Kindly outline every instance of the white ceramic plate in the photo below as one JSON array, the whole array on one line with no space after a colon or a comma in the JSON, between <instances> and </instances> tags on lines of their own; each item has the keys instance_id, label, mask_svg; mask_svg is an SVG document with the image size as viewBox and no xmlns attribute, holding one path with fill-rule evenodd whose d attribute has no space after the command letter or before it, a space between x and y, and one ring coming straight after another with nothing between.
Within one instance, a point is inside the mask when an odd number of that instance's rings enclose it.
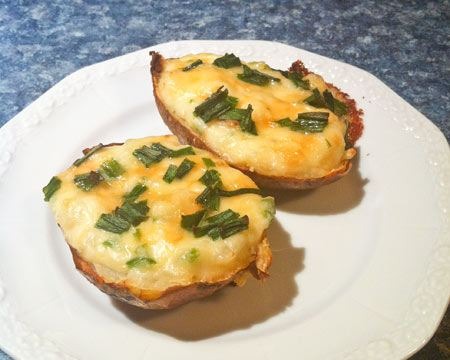
<instances>
[{"instance_id":1,"label":"white ceramic plate","mask_svg":"<svg viewBox=\"0 0 450 360\"><path fill-rule=\"evenodd\" d=\"M52 175L63 169L80 155L80 150L93 144L120 141L129 138L167 133L154 104L149 73L149 48L82 69L60 82L0 129L0 347L19 359L101 358L114 359L299 359L399 359L417 351L433 334L446 308L450 290L449 184L450 160L448 144L437 128L375 77L352 66L279 43L256 41L182 41L152 47L168 57L203 51L220 53L233 52L246 60L266 60L272 67L285 68L299 57L307 66L352 95L365 112L365 133L359 142L360 156L351 173L338 182L314 191L301 192L296 195L277 192L278 216L269 233L274 253L270 279L264 285L251 280L243 289L228 288L207 299L192 303L172 311L143 311L113 301L90 284L75 271L68 249L43 199L41 189Z\"/></svg>"}]
</instances>

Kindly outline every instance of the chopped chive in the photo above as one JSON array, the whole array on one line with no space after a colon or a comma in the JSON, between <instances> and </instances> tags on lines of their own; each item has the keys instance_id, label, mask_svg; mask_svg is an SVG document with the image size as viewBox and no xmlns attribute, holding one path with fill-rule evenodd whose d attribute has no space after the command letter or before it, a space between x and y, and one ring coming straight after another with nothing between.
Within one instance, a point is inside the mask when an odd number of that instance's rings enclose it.
<instances>
[{"instance_id":1,"label":"chopped chive","mask_svg":"<svg viewBox=\"0 0 450 360\"><path fill-rule=\"evenodd\" d=\"M133 151L133 155L147 167L148 167L153 164L161 161L164 157L164 156L160 150L153 148L152 148L145 145L140 148L136 149Z\"/></svg>"},{"instance_id":2,"label":"chopped chive","mask_svg":"<svg viewBox=\"0 0 450 360\"><path fill-rule=\"evenodd\" d=\"M215 228L217 227L216 225L212 224L205 224L207 225L197 226L192 229L193 231L193 233L196 238L201 237L206 235Z\"/></svg>"},{"instance_id":3,"label":"chopped chive","mask_svg":"<svg viewBox=\"0 0 450 360\"><path fill-rule=\"evenodd\" d=\"M143 193L147 190L147 186L141 183L139 183L135 185L131 191L123 196L125 202L133 202Z\"/></svg>"},{"instance_id":4,"label":"chopped chive","mask_svg":"<svg viewBox=\"0 0 450 360\"><path fill-rule=\"evenodd\" d=\"M226 222L239 218L239 214L230 209L229 209L220 213L205 219L206 222L213 225L217 225Z\"/></svg>"},{"instance_id":5,"label":"chopped chive","mask_svg":"<svg viewBox=\"0 0 450 360\"><path fill-rule=\"evenodd\" d=\"M115 245L114 244L111 240L106 240L108 241L105 241L101 244L106 247L111 248Z\"/></svg>"},{"instance_id":6,"label":"chopped chive","mask_svg":"<svg viewBox=\"0 0 450 360\"><path fill-rule=\"evenodd\" d=\"M177 172L177 166L172 164L170 164L166 172L163 177L163 179L166 183L170 183L175 179Z\"/></svg>"},{"instance_id":7,"label":"chopped chive","mask_svg":"<svg viewBox=\"0 0 450 360\"><path fill-rule=\"evenodd\" d=\"M200 254L199 250L196 248L191 248L188 252L184 254L182 258L187 261L191 263L195 262L198 258L199 258Z\"/></svg>"},{"instance_id":8,"label":"chopped chive","mask_svg":"<svg viewBox=\"0 0 450 360\"><path fill-rule=\"evenodd\" d=\"M264 86L268 85L270 81L280 82L280 79L263 73L256 70L252 69L246 65L243 65L243 68L244 72L240 74L237 75L238 78L243 81L256 85L260 86Z\"/></svg>"},{"instance_id":9,"label":"chopped chive","mask_svg":"<svg viewBox=\"0 0 450 360\"><path fill-rule=\"evenodd\" d=\"M206 224L199 226L193 227L193 232L195 237L201 237L207 235L214 240L218 239L219 237L223 239L243 230L248 227L248 218L247 216L239 218L240 215L230 209L205 220Z\"/></svg>"},{"instance_id":10,"label":"chopped chive","mask_svg":"<svg viewBox=\"0 0 450 360\"><path fill-rule=\"evenodd\" d=\"M102 245L109 248L113 248L117 246L119 241L119 238L117 237L113 238L111 238L103 242Z\"/></svg>"},{"instance_id":11,"label":"chopped chive","mask_svg":"<svg viewBox=\"0 0 450 360\"><path fill-rule=\"evenodd\" d=\"M263 212L263 216L271 221L274 217L276 211L275 209L275 205L274 198L270 197L266 197L262 199L262 202L265 206Z\"/></svg>"},{"instance_id":12,"label":"chopped chive","mask_svg":"<svg viewBox=\"0 0 450 360\"><path fill-rule=\"evenodd\" d=\"M208 158L202 158L203 163L204 163L207 168L213 167L217 166L216 165L213 160L212 160Z\"/></svg>"},{"instance_id":13,"label":"chopped chive","mask_svg":"<svg viewBox=\"0 0 450 360\"><path fill-rule=\"evenodd\" d=\"M73 165L78 167L80 165L96 152L100 149L104 147L104 145L100 143L92 148L82 157L76 160L73 164Z\"/></svg>"},{"instance_id":14,"label":"chopped chive","mask_svg":"<svg viewBox=\"0 0 450 360\"><path fill-rule=\"evenodd\" d=\"M325 112L308 112L306 113L299 113L297 119L291 129L297 131L301 131L305 132L312 133L322 132L328 124L328 119L329 113Z\"/></svg>"},{"instance_id":15,"label":"chopped chive","mask_svg":"<svg viewBox=\"0 0 450 360\"><path fill-rule=\"evenodd\" d=\"M247 108L244 116L241 120L240 122L240 126L242 131L247 132L254 135L257 135L256 125L254 121L252 119L251 115L253 111L251 104L249 104Z\"/></svg>"},{"instance_id":16,"label":"chopped chive","mask_svg":"<svg viewBox=\"0 0 450 360\"><path fill-rule=\"evenodd\" d=\"M159 143L154 143L149 147L152 149L161 153L162 158L171 157L171 158L183 156L188 155L195 155L195 153L192 147L191 146L187 146L187 147L175 150L170 149Z\"/></svg>"},{"instance_id":17,"label":"chopped chive","mask_svg":"<svg viewBox=\"0 0 450 360\"><path fill-rule=\"evenodd\" d=\"M58 177L54 176L50 179L49 183L42 189L42 190L44 194L44 201L48 202L53 195L61 186L61 181Z\"/></svg>"},{"instance_id":18,"label":"chopped chive","mask_svg":"<svg viewBox=\"0 0 450 360\"><path fill-rule=\"evenodd\" d=\"M176 150L170 150L170 152L168 156L172 158L184 156L189 155L195 155L195 153L192 147L190 146Z\"/></svg>"},{"instance_id":19,"label":"chopped chive","mask_svg":"<svg viewBox=\"0 0 450 360\"><path fill-rule=\"evenodd\" d=\"M294 131L298 131L308 133L313 133L322 132L327 125L328 121L329 113L327 112L307 112L303 113L299 113L297 119L293 121L287 118L276 121L280 126L284 127L288 127Z\"/></svg>"},{"instance_id":20,"label":"chopped chive","mask_svg":"<svg viewBox=\"0 0 450 360\"><path fill-rule=\"evenodd\" d=\"M209 230L207 234L212 240L216 240L220 238L220 229L219 227L215 227L210 230Z\"/></svg>"},{"instance_id":21,"label":"chopped chive","mask_svg":"<svg viewBox=\"0 0 450 360\"><path fill-rule=\"evenodd\" d=\"M194 115L200 117L204 122L208 122L218 117L229 110L235 107L237 102L237 98L229 97L228 94L228 89L222 90L223 87L220 87L217 91L208 98L194 109Z\"/></svg>"},{"instance_id":22,"label":"chopped chive","mask_svg":"<svg viewBox=\"0 0 450 360\"><path fill-rule=\"evenodd\" d=\"M176 171L176 177L179 179L183 178L195 165L196 163L186 158L185 158L178 167Z\"/></svg>"},{"instance_id":23,"label":"chopped chive","mask_svg":"<svg viewBox=\"0 0 450 360\"><path fill-rule=\"evenodd\" d=\"M195 237L209 236L211 239L216 240L220 238L224 239L236 233L248 228L248 217L246 216L239 218L239 214L230 209L229 209L205 219L206 210L202 210L191 215L183 216L182 221L182 227L193 232Z\"/></svg>"},{"instance_id":24,"label":"chopped chive","mask_svg":"<svg viewBox=\"0 0 450 360\"><path fill-rule=\"evenodd\" d=\"M222 186L221 177L220 179L220 174L217 170L213 169L208 169L202 176L199 180L201 183L207 186L220 187Z\"/></svg>"},{"instance_id":25,"label":"chopped chive","mask_svg":"<svg viewBox=\"0 0 450 360\"><path fill-rule=\"evenodd\" d=\"M215 187L207 186L200 195L196 197L196 202L202 205L207 209L212 210L218 210L220 205L220 203L219 190Z\"/></svg>"},{"instance_id":26,"label":"chopped chive","mask_svg":"<svg viewBox=\"0 0 450 360\"><path fill-rule=\"evenodd\" d=\"M325 138L325 140L327 144L328 148L331 148L332 146L328 139Z\"/></svg>"},{"instance_id":27,"label":"chopped chive","mask_svg":"<svg viewBox=\"0 0 450 360\"><path fill-rule=\"evenodd\" d=\"M288 118L283 118L283 119L276 121L276 123L283 127L291 127L294 123L293 121Z\"/></svg>"},{"instance_id":28,"label":"chopped chive","mask_svg":"<svg viewBox=\"0 0 450 360\"><path fill-rule=\"evenodd\" d=\"M230 54L227 53L223 56L215 59L213 63L215 66L227 69L229 68L236 67L241 65L241 62L239 58L232 53Z\"/></svg>"},{"instance_id":29,"label":"chopped chive","mask_svg":"<svg viewBox=\"0 0 450 360\"><path fill-rule=\"evenodd\" d=\"M192 214L186 215L182 215L181 226L183 228L187 230L191 230L198 225L203 218L206 212L206 210L200 210Z\"/></svg>"},{"instance_id":30,"label":"chopped chive","mask_svg":"<svg viewBox=\"0 0 450 360\"><path fill-rule=\"evenodd\" d=\"M313 91L312 95L305 99L305 102L312 106L319 108L327 108L325 101L320 92L317 88L314 88Z\"/></svg>"},{"instance_id":31,"label":"chopped chive","mask_svg":"<svg viewBox=\"0 0 450 360\"><path fill-rule=\"evenodd\" d=\"M247 110L245 109L232 109L219 116L218 118L222 120L233 120L242 121L240 120L244 117Z\"/></svg>"},{"instance_id":32,"label":"chopped chive","mask_svg":"<svg viewBox=\"0 0 450 360\"><path fill-rule=\"evenodd\" d=\"M229 191L220 189L218 192L219 192L219 196L228 197L230 197L245 194L254 194L261 195L261 190L257 188L239 188L241 189L231 190Z\"/></svg>"},{"instance_id":33,"label":"chopped chive","mask_svg":"<svg viewBox=\"0 0 450 360\"><path fill-rule=\"evenodd\" d=\"M197 67L202 64L203 64L203 61L200 59L198 59L196 60L189 65L183 68L182 71L185 72L193 69Z\"/></svg>"},{"instance_id":34,"label":"chopped chive","mask_svg":"<svg viewBox=\"0 0 450 360\"><path fill-rule=\"evenodd\" d=\"M154 143L150 146L144 146L138 149L134 150L133 155L136 157L147 167L162 160L167 157L173 158L188 155L195 155L194 149L190 146L183 148L175 150L170 149L159 143Z\"/></svg>"},{"instance_id":35,"label":"chopped chive","mask_svg":"<svg viewBox=\"0 0 450 360\"><path fill-rule=\"evenodd\" d=\"M347 112L347 108L346 104L340 101L333 97L332 93L327 89L323 92L323 94L324 100L328 108L329 109L334 113L339 116L344 116Z\"/></svg>"},{"instance_id":36,"label":"chopped chive","mask_svg":"<svg viewBox=\"0 0 450 360\"><path fill-rule=\"evenodd\" d=\"M303 80L300 74L295 72L284 71L280 71L282 75L291 81L296 87L301 88L305 90L310 90L310 84L308 80Z\"/></svg>"},{"instance_id":37,"label":"chopped chive","mask_svg":"<svg viewBox=\"0 0 450 360\"><path fill-rule=\"evenodd\" d=\"M103 178L99 173L95 171L90 171L92 172L76 175L74 178L74 182L76 186L85 191L89 191L100 183L103 179Z\"/></svg>"},{"instance_id":38,"label":"chopped chive","mask_svg":"<svg viewBox=\"0 0 450 360\"><path fill-rule=\"evenodd\" d=\"M298 119L311 120L327 121L329 116L329 113L327 112L306 112L302 113L298 113Z\"/></svg>"},{"instance_id":39,"label":"chopped chive","mask_svg":"<svg viewBox=\"0 0 450 360\"><path fill-rule=\"evenodd\" d=\"M126 262L126 265L130 268L140 267L147 266L151 265L156 263L157 262L153 259L149 257L136 257Z\"/></svg>"},{"instance_id":40,"label":"chopped chive","mask_svg":"<svg viewBox=\"0 0 450 360\"><path fill-rule=\"evenodd\" d=\"M330 91L327 88L323 93L323 97L326 105L328 109L330 109L333 113L334 111L334 98Z\"/></svg>"},{"instance_id":41,"label":"chopped chive","mask_svg":"<svg viewBox=\"0 0 450 360\"><path fill-rule=\"evenodd\" d=\"M150 147L152 150L160 152L162 157L164 158L170 156L170 155L172 152L172 150L163 145L159 143L154 143L150 145Z\"/></svg>"},{"instance_id":42,"label":"chopped chive","mask_svg":"<svg viewBox=\"0 0 450 360\"><path fill-rule=\"evenodd\" d=\"M147 205L147 201L145 200L135 203L126 202L119 208L115 209L115 214L134 226L136 226L148 219L147 212L148 214L149 208Z\"/></svg>"},{"instance_id":43,"label":"chopped chive","mask_svg":"<svg viewBox=\"0 0 450 360\"><path fill-rule=\"evenodd\" d=\"M98 220L95 225L96 228L104 230L110 232L120 234L129 230L130 226L130 223L116 214L102 214Z\"/></svg>"},{"instance_id":44,"label":"chopped chive","mask_svg":"<svg viewBox=\"0 0 450 360\"><path fill-rule=\"evenodd\" d=\"M119 162L114 159L110 159L110 160L104 162L101 166L99 172L105 180L106 179L113 179L118 177L123 174L125 170Z\"/></svg>"},{"instance_id":45,"label":"chopped chive","mask_svg":"<svg viewBox=\"0 0 450 360\"><path fill-rule=\"evenodd\" d=\"M242 217L224 224L220 229L220 237L223 239L227 238L235 234L244 230L248 229L249 221L249 219L247 215L246 215Z\"/></svg>"},{"instance_id":46,"label":"chopped chive","mask_svg":"<svg viewBox=\"0 0 450 360\"><path fill-rule=\"evenodd\" d=\"M257 136L256 126L254 121L252 120L251 115L253 111L251 104L249 104L246 109L232 109L221 115L218 119L227 120L235 120L239 121L240 125L242 131L250 133Z\"/></svg>"},{"instance_id":47,"label":"chopped chive","mask_svg":"<svg viewBox=\"0 0 450 360\"><path fill-rule=\"evenodd\" d=\"M334 99L334 113L339 116L342 116L347 114L348 112L347 105L344 103L335 98Z\"/></svg>"},{"instance_id":48,"label":"chopped chive","mask_svg":"<svg viewBox=\"0 0 450 360\"><path fill-rule=\"evenodd\" d=\"M199 224L198 224L192 228L195 237L201 237L207 235L213 238L217 238L220 235L216 228L226 223L235 219L239 218L239 214L235 212L230 209L225 211L211 217L205 219L204 222L200 220ZM203 222L203 225L198 225Z\"/></svg>"}]
</instances>

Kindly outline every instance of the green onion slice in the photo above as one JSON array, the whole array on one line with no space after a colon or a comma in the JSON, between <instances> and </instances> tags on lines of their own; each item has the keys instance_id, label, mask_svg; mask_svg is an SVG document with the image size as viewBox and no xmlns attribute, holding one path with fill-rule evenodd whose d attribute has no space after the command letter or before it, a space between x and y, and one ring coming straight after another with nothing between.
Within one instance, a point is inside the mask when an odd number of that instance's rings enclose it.
<instances>
[{"instance_id":1,"label":"green onion slice","mask_svg":"<svg viewBox=\"0 0 450 360\"><path fill-rule=\"evenodd\" d=\"M104 145L100 143L89 150L83 157L76 160L73 164L73 165L78 167L80 165L96 152L102 148L104 147Z\"/></svg>"},{"instance_id":2,"label":"green onion slice","mask_svg":"<svg viewBox=\"0 0 450 360\"><path fill-rule=\"evenodd\" d=\"M188 252L183 255L183 259L191 263L195 262L198 258L199 258L200 254L199 250L196 248L191 248Z\"/></svg>"},{"instance_id":3,"label":"green onion slice","mask_svg":"<svg viewBox=\"0 0 450 360\"><path fill-rule=\"evenodd\" d=\"M222 186L222 183L220 174L217 170L213 169L208 169L202 176L199 180L201 183L207 186L220 187Z\"/></svg>"},{"instance_id":4,"label":"green onion slice","mask_svg":"<svg viewBox=\"0 0 450 360\"><path fill-rule=\"evenodd\" d=\"M304 113L299 113L297 119L293 121L287 118L276 121L280 126L284 127L288 127L292 130L307 133L313 133L322 132L328 124L329 112L306 112Z\"/></svg>"},{"instance_id":5,"label":"green onion slice","mask_svg":"<svg viewBox=\"0 0 450 360\"><path fill-rule=\"evenodd\" d=\"M147 186L141 183L139 183L135 185L131 191L123 196L125 202L133 202L143 193L147 190Z\"/></svg>"},{"instance_id":6,"label":"green onion slice","mask_svg":"<svg viewBox=\"0 0 450 360\"><path fill-rule=\"evenodd\" d=\"M103 179L103 178L99 173L95 171L90 171L92 172L76 175L74 178L74 182L76 186L85 191L89 191L100 183Z\"/></svg>"},{"instance_id":7,"label":"green onion slice","mask_svg":"<svg viewBox=\"0 0 450 360\"><path fill-rule=\"evenodd\" d=\"M205 219L206 222L212 225L218 225L235 219L239 218L239 214L230 209L229 209L220 213Z\"/></svg>"},{"instance_id":8,"label":"green onion slice","mask_svg":"<svg viewBox=\"0 0 450 360\"><path fill-rule=\"evenodd\" d=\"M155 163L161 162L164 158L169 157L173 158L188 155L195 155L194 149L190 146L183 148L175 150L170 149L159 143L154 143L149 146L145 145L138 149L134 150L133 155L139 160L147 167Z\"/></svg>"},{"instance_id":9,"label":"green onion slice","mask_svg":"<svg viewBox=\"0 0 450 360\"><path fill-rule=\"evenodd\" d=\"M227 53L223 56L215 59L213 63L215 66L227 69L229 68L236 67L241 65L241 62L239 58L232 53L230 54Z\"/></svg>"},{"instance_id":10,"label":"green onion slice","mask_svg":"<svg viewBox=\"0 0 450 360\"><path fill-rule=\"evenodd\" d=\"M155 148L153 143L151 147L145 145L133 151L133 155L147 167L148 167L153 164L156 163L160 162L165 156L160 149Z\"/></svg>"},{"instance_id":11,"label":"green onion slice","mask_svg":"<svg viewBox=\"0 0 450 360\"><path fill-rule=\"evenodd\" d=\"M243 81L256 85L261 86L265 86L269 84L269 82L274 81L279 83L280 79L263 73L256 70L252 69L246 65L243 65L243 68L244 72L240 74L237 75L238 78Z\"/></svg>"},{"instance_id":12,"label":"green onion slice","mask_svg":"<svg viewBox=\"0 0 450 360\"><path fill-rule=\"evenodd\" d=\"M61 186L61 181L58 177L54 176L53 176L49 182L42 190L44 194L44 201L49 201L50 199L54 194Z\"/></svg>"},{"instance_id":13,"label":"green onion slice","mask_svg":"<svg viewBox=\"0 0 450 360\"><path fill-rule=\"evenodd\" d=\"M128 231L130 227L130 223L116 214L102 214L98 220L95 225L96 228L104 230L110 232L120 234Z\"/></svg>"},{"instance_id":14,"label":"green onion slice","mask_svg":"<svg viewBox=\"0 0 450 360\"><path fill-rule=\"evenodd\" d=\"M249 219L247 215L244 216L238 219L233 220L224 224L220 229L220 237L223 239L227 238L235 234L245 230L248 229L249 221Z\"/></svg>"},{"instance_id":15,"label":"green onion slice","mask_svg":"<svg viewBox=\"0 0 450 360\"><path fill-rule=\"evenodd\" d=\"M308 80L303 80L300 74L293 72L281 71L282 75L291 81L296 87L301 88L305 90L310 90L310 84Z\"/></svg>"},{"instance_id":16,"label":"green onion slice","mask_svg":"<svg viewBox=\"0 0 450 360\"><path fill-rule=\"evenodd\" d=\"M219 192L219 196L226 197L230 197L245 194L254 194L261 195L261 190L257 188L239 188L241 189L231 190L226 190L220 189Z\"/></svg>"},{"instance_id":17,"label":"green onion slice","mask_svg":"<svg viewBox=\"0 0 450 360\"><path fill-rule=\"evenodd\" d=\"M157 262L153 259L149 257L135 257L126 262L126 264L129 268L133 268L147 266L151 265L156 263Z\"/></svg>"},{"instance_id":18,"label":"green onion slice","mask_svg":"<svg viewBox=\"0 0 450 360\"><path fill-rule=\"evenodd\" d=\"M203 61L201 59L197 59L189 65L183 68L182 71L185 72L189 71L197 67L202 64L203 64Z\"/></svg>"},{"instance_id":19,"label":"green onion slice","mask_svg":"<svg viewBox=\"0 0 450 360\"><path fill-rule=\"evenodd\" d=\"M203 163L204 163L207 168L215 167L216 165L213 160L212 160L208 158L202 158Z\"/></svg>"},{"instance_id":20,"label":"green onion slice","mask_svg":"<svg viewBox=\"0 0 450 360\"><path fill-rule=\"evenodd\" d=\"M207 209L212 210L218 210L220 205L219 189L215 187L207 186L200 195L196 197L196 202L202 205Z\"/></svg>"},{"instance_id":21,"label":"green onion slice","mask_svg":"<svg viewBox=\"0 0 450 360\"><path fill-rule=\"evenodd\" d=\"M105 180L106 179L113 179L118 177L126 171L118 161L114 159L111 159L106 161L101 165L99 172Z\"/></svg>"},{"instance_id":22,"label":"green onion slice","mask_svg":"<svg viewBox=\"0 0 450 360\"><path fill-rule=\"evenodd\" d=\"M191 169L195 166L195 162L192 161L186 158L185 158L178 167L176 171L176 177L179 179L183 178L186 174L190 172Z\"/></svg>"},{"instance_id":23,"label":"green onion slice","mask_svg":"<svg viewBox=\"0 0 450 360\"><path fill-rule=\"evenodd\" d=\"M319 108L327 108L325 101L319 90L316 88L314 88L313 91L312 95L305 99L305 102L312 106Z\"/></svg>"},{"instance_id":24,"label":"green onion slice","mask_svg":"<svg viewBox=\"0 0 450 360\"><path fill-rule=\"evenodd\" d=\"M183 228L187 230L191 230L198 225L203 218L206 213L206 210L202 209L204 210L200 210L195 213L187 215L182 215L181 226Z\"/></svg>"},{"instance_id":25,"label":"green onion slice","mask_svg":"<svg viewBox=\"0 0 450 360\"><path fill-rule=\"evenodd\" d=\"M221 115L218 119L227 120L235 120L239 121L240 125L242 131L250 133L257 136L256 125L254 121L253 121L251 116L253 111L251 104L249 104L246 109L232 109Z\"/></svg>"},{"instance_id":26,"label":"green onion slice","mask_svg":"<svg viewBox=\"0 0 450 360\"><path fill-rule=\"evenodd\" d=\"M148 214L149 208L147 205L147 201L145 200L136 203L126 202L120 207L115 210L115 214L125 220L130 224L134 226L137 226L144 221L148 219L147 212Z\"/></svg>"},{"instance_id":27,"label":"green onion slice","mask_svg":"<svg viewBox=\"0 0 450 360\"><path fill-rule=\"evenodd\" d=\"M327 88L323 93L323 97L327 107L334 113L339 116L343 116L343 115L347 114L347 108L346 104L334 98L330 91Z\"/></svg>"},{"instance_id":28,"label":"green onion slice","mask_svg":"<svg viewBox=\"0 0 450 360\"><path fill-rule=\"evenodd\" d=\"M237 99L233 97L228 96L228 90L226 89L222 90L223 86L222 86L213 94L202 103L194 109L194 115L200 117L205 123L217 118L224 113L231 109L235 107L237 103Z\"/></svg>"},{"instance_id":29,"label":"green onion slice","mask_svg":"<svg viewBox=\"0 0 450 360\"><path fill-rule=\"evenodd\" d=\"M175 179L177 172L177 166L172 164L170 164L166 172L163 177L163 179L166 183L170 183Z\"/></svg>"}]
</instances>

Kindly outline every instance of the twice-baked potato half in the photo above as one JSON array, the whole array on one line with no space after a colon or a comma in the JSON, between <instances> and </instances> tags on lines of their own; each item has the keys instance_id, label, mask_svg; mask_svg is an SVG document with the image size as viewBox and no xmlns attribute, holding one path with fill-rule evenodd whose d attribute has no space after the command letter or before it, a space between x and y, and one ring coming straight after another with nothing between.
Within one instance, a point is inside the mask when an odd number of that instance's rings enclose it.
<instances>
[{"instance_id":1,"label":"twice-baked potato half","mask_svg":"<svg viewBox=\"0 0 450 360\"><path fill-rule=\"evenodd\" d=\"M168 309L208 295L230 283L243 284L246 273L250 272L257 278L265 277L271 262L271 253L265 233L275 213L273 197L263 197L253 181L241 172L228 166L224 161L204 150L181 145L173 135L129 140L122 144L100 145L84 151L84 155L65 171L53 177L43 191L70 248L77 269L102 291L118 299L143 308L154 309Z\"/></svg>"},{"instance_id":2,"label":"twice-baked potato half","mask_svg":"<svg viewBox=\"0 0 450 360\"><path fill-rule=\"evenodd\" d=\"M232 53L221 56L205 53L167 59L157 52L152 52L151 69L155 100L160 113L166 124L182 143L188 143L211 151L223 159L230 165L246 173L261 187L303 189L317 187L334 181L346 174L351 168L351 159L357 154L354 145L362 132L362 111L357 109L355 102L333 85L326 83L322 77L307 70L299 60L287 71L273 69L263 62L244 63Z\"/></svg>"}]
</instances>

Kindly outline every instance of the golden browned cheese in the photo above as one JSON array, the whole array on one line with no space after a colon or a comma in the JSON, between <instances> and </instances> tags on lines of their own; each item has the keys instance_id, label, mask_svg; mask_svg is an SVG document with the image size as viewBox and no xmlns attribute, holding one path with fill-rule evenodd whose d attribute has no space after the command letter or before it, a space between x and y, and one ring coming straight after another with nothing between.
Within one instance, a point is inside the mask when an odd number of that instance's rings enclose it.
<instances>
[{"instance_id":1,"label":"golden browned cheese","mask_svg":"<svg viewBox=\"0 0 450 360\"><path fill-rule=\"evenodd\" d=\"M225 239L213 240L207 236L196 238L193 233L180 227L182 215L188 215L200 210L201 206L194 200L206 188L198 179L208 170L202 158L214 160L216 170L220 173L224 189L257 188L252 180L240 172L230 167L222 160L203 150L195 149L195 155L167 158L146 168L133 154L133 150L158 142L171 149L183 148L173 135L129 140L122 145L104 147L96 152L78 167L73 166L56 176L62 181L61 186L51 198L49 202L56 219L62 230L67 242L76 254L93 268L105 283L124 284L128 287L137 289L146 293L146 300L157 299L166 289L198 283L214 284L230 278L256 261L258 249L275 211L273 198L252 194L221 198L220 209L211 215L229 209L249 217L249 228ZM118 235L95 227L101 214L110 213L123 204L123 196L139 183L144 184L148 189L139 196L139 201L146 200L149 208L148 219ZM77 175L98 170L103 162L115 159L126 170L118 177L103 182L86 192L75 185L73 178ZM191 171L181 179L175 179L171 184L164 182L163 177L170 164L178 166L186 157L195 163ZM131 267L126 263L137 257L152 258L156 263L142 266ZM190 256L194 251L195 257Z\"/></svg>"},{"instance_id":2,"label":"golden browned cheese","mask_svg":"<svg viewBox=\"0 0 450 360\"><path fill-rule=\"evenodd\" d=\"M196 54L174 59L165 59L155 87L155 96L162 101L168 112L205 143L206 147L212 150L233 166L266 176L302 179L312 179L324 177L341 167L356 154L353 148L346 150L345 137L347 129L346 121L325 108L316 108L303 101L313 92L295 86L293 82L261 62L245 63L251 68L281 80L271 83L267 86L258 86L241 80L236 76L243 71L242 66L226 69L211 64L219 55L207 54ZM257 136L242 131L236 121L224 121L216 120L206 123L200 118L194 115L194 109L222 86L229 91L229 95L238 99L237 108L246 108L250 103L253 108L252 116L258 132ZM279 126L276 121L285 118L295 119L300 112L328 112L328 124L322 132L314 133L306 133ZM309 81L311 88L317 88L322 92L329 87L320 76L310 73L303 78ZM182 69L199 58L204 63L188 72Z\"/></svg>"}]
</instances>

